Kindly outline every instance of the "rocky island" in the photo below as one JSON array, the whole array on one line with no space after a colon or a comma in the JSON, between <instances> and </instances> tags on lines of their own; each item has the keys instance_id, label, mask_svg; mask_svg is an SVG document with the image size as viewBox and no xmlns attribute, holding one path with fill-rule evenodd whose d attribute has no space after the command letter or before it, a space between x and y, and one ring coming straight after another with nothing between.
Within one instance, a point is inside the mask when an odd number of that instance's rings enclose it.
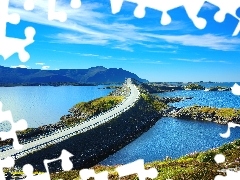
<instances>
[{"instance_id":1,"label":"rocky island","mask_svg":"<svg viewBox=\"0 0 240 180\"><path fill-rule=\"evenodd\" d=\"M196 106L198 105L189 107L181 108L172 108L166 115L166 116L178 118L183 119L198 120L205 121L209 121L214 122L220 124L226 124L229 122L240 123L240 109L226 108L217 108L202 106Z\"/></svg>"}]
</instances>

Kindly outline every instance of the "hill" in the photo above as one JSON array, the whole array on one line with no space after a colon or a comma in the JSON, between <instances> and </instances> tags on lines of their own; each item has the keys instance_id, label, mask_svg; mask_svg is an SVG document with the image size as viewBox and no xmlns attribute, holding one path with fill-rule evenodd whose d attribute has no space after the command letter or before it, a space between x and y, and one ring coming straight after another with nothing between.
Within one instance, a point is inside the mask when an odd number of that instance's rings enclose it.
<instances>
[{"instance_id":1,"label":"hill","mask_svg":"<svg viewBox=\"0 0 240 180\"><path fill-rule=\"evenodd\" d=\"M123 83L126 78L133 78L141 82L147 82L147 80L139 78L136 74L132 73L121 68L110 68L108 69L102 66L92 67L88 69L71 69L49 70L32 69L22 68L12 68L0 66L0 84L3 85L28 84L35 85L43 83L67 83L96 84L119 83Z\"/></svg>"}]
</instances>

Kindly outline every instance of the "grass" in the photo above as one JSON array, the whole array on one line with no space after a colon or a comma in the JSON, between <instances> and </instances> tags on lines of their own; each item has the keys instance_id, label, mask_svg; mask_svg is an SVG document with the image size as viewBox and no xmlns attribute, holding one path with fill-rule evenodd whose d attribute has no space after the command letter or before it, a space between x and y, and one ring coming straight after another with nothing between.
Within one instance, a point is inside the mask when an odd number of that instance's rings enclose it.
<instances>
[{"instance_id":1,"label":"grass","mask_svg":"<svg viewBox=\"0 0 240 180\"><path fill-rule=\"evenodd\" d=\"M162 103L161 100L157 97L146 93L142 93L141 95L144 100L148 103L153 106L155 110L159 112L160 111L167 108L168 107L167 104L166 105L163 101Z\"/></svg>"},{"instance_id":2,"label":"grass","mask_svg":"<svg viewBox=\"0 0 240 180\"><path fill-rule=\"evenodd\" d=\"M65 122L64 123L68 125L80 122L85 120L89 117L97 115L103 112L105 112L112 108L123 101L124 96L106 96L104 97L98 98L88 102L82 102L77 104L69 110L72 116L71 117L61 121Z\"/></svg>"},{"instance_id":3,"label":"grass","mask_svg":"<svg viewBox=\"0 0 240 180\"><path fill-rule=\"evenodd\" d=\"M234 141L230 143L225 144L218 148L202 152L197 152L186 155L177 159L166 158L165 160L161 161L156 161L144 164L146 169L153 167L156 168L158 172L158 176L155 180L164 180L168 179L177 180L212 180L215 176L220 175L225 175L217 171L224 169L231 168L235 168L240 166L240 157L239 159L240 151L240 139ZM97 173L104 171L108 171L109 175L109 180L118 180L119 178L117 173L114 169L118 166L107 166L97 165L92 168ZM72 170L74 171L56 173L51 175L51 179L55 180L60 179L73 179L75 180L79 178L79 170ZM226 162L218 164L214 160L215 154L224 154L226 158ZM135 174L121 179L126 179L133 180L138 179Z\"/></svg>"},{"instance_id":4,"label":"grass","mask_svg":"<svg viewBox=\"0 0 240 180\"><path fill-rule=\"evenodd\" d=\"M188 114L191 116L203 114L204 115L207 117L211 117L209 118L216 117L218 119L223 119L229 121L236 120L240 119L240 109L226 108L218 108L202 106L190 106L192 107L183 108L181 111L181 113Z\"/></svg>"},{"instance_id":5,"label":"grass","mask_svg":"<svg viewBox=\"0 0 240 180\"><path fill-rule=\"evenodd\" d=\"M192 83L187 85L186 84L185 89L196 90L202 90L206 89L202 86L197 84L195 84Z\"/></svg>"}]
</instances>

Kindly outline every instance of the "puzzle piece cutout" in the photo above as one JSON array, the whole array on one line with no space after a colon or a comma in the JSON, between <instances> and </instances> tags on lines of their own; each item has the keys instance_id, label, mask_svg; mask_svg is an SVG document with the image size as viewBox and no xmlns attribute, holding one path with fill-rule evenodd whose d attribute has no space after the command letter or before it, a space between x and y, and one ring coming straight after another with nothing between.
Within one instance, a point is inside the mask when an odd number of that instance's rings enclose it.
<instances>
[{"instance_id":1,"label":"puzzle piece cutout","mask_svg":"<svg viewBox=\"0 0 240 180\"><path fill-rule=\"evenodd\" d=\"M226 133L220 133L220 135L222 138L226 138L230 137L230 128L240 127L240 125L232 122L229 122L228 124L228 128Z\"/></svg>"},{"instance_id":2,"label":"puzzle piece cutout","mask_svg":"<svg viewBox=\"0 0 240 180\"><path fill-rule=\"evenodd\" d=\"M232 88L231 86L231 90L234 95L240 95L240 87L236 82L233 86Z\"/></svg>"},{"instance_id":3,"label":"puzzle piece cutout","mask_svg":"<svg viewBox=\"0 0 240 180\"><path fill-rule=\"evenodd\" d=\"M33 174L33 170L34 170L32 165L28 164L24 165L23 167L23 171L26 176L25 180L50 180L50 173L48 168L48 164L56 161L61 160L61 164L62 168L64 171L68 171L72 169L73 167L73 165L70 159L73 155L67 151L63 149L60 156L58 158L49 160L46 159L43 161L45 169L46 169L46 173L41 174L37 175L35 175Z\"/></svg>"},{"instance_id":4,"label":"puzzle piece cutout","mask_svg":"<svg viewBox=\"0 0 240 180\"><path fill-rule=\"evenodd\" d=\"M205 2L208 2L214 5L219 7L221 9L215 14L214 19L218 22L222 22L225 20L226 14L229 14L236 18L239 22L233 34L233 36L239 35L238 34L240 30L240 19L237 15L236 12L237 10L240 6L240 0L231 0L230 2L225 0L193 0L195 1L187 0L152 0L147 0L149 1L143 0L110 0L111 4L112 12L114 14L118 13L120 11L124 1L125 1L137 4L137 6L134 12L135 17L139 18L143 18L145 15L145 8L150 8L162 12L161 23L163 25L167 25L171 22L171 18L167 11L183 6L185 9L188 16L192 21L197 28L200 29L204 29L206 26L207 22L204 18L198 17L198 14Z\"/></svg>"},{"instance_id":5,"label":"puzzle piece cutout","mask_svg":"<svg viewBox=\"0 0 240 180\"><path fill-rule=\"evenodd\" d=\"M56 20L60 21L61 22L65 22L67 20L67 16L66 12L62 11L56 11L56 0L48 0L48 19L49 21ZM24 9L30 11L34 9L34 0L25 0L24 7ZM71 7L75 9L80 8L81 4L81 0L71 0L70 5Z\"/></svg>"},{"instance_id":6,"label":"puzzle piece cutout","mask_svg":"<svg viewBox=\"0 0 240 180\"><path fill-rule=\"evenodd\" d=\"M219 175L215 176L214 180L239 180L240 178L240 171L237 171L235 172L231 170L227 169L226 172L226 176ZM222 154L217 154L214 159L216 163L224 163L225 161L225 156Z\"/></svg>"},{"instance_id":7,"label":"puzzle piece cutout","mask_svg":"<svg viewBox=\"0 0 240 180\"><path fill-rule=\"evenodd\" d=\"M152 179L157 177L158 175L158 170L157 172L156 168L151 168L147 170L145 170L144 164L144 160L142 159L140 159L128 164L127 164L123 166L117 167L116 170L118 173L119 177L122 177L134 174L138 174L137 175L139 179L140 180L145 180L146 178L150 178Z\"/></svg>"},{"instance_id":8,"label":"puzzle piece cutout","mask_svg":"<svg viewBox=\"0 0 240 180\"><path fill-rule=\"evenodd\" d=\"M226 172L226 176L218 175L213 179L216 180L236 180L240 179L240 171L237 171L235 172L229 169L227 169ZM220 133L220 136L224 138L226 138L230 137L230 130L231 128L240 127L240 125L235 123L229 122L228 124L228 128L226 133ZM225 161L225 156L222 154L217 154L214 159L216 163L224 163ZM232 93L235 95L240 95L240 87L236 82L232 88Z\"/></svg>"},{"instance_id":9,"label":"puzzle piece cutout","mask_svg":"<svg viewBox=\"0 0 240 180\"><path fill-rule=\"evenodd\" d=\"M0 132L0 136L1 140L4 140L12 138L13 140L13 147L16 149L20 149L24 146L22 145L20 145L16 134L16 131L22 131L26 129L27 129L27 122L23 119L20 120L16 122L14 122L12 116L11 111L2 111L2 104L0 101L0 123L6 121L7 121L11 124L11 128L10 131L6 132Z\"/></svg>"},{"instance_id":10,"label":"puzzle piece cutout","mask_svg":"<svg viewBox=\"0 0 240 180\"><path fill-rule=\"evenodd\" d=\"M14 159L12 157L8 157L3 160L0 159L0 180L4 180L5 179L5 175L3 171L3 168L9 168L13 167L15 163L14 164Z\"/></svg>"},{"instance_id":11,"label":"puzzle piece cutout","mask_svg":"<svg viewBox=\"0 0 240 180\"><path fill-rule=\"evenodd\" d=\"M27 27L25 30L25 35L26 39L22 39L7 37L6 34L6 27L7 23L16 24L20 23L20 17L17 13L12 14L8 14L8 12L9 0L1 0L0 3L0 51L0 55L2 55L4 59L5 60L15 53L18 53L19 58L22 62L26 62L30 57L29 53L25 51L25 47L33 43L34 42L33 38L35 34L35 29L31 27Z\"/></svg>"},{"instance_id":12,"label":"puzzle piece cutout","mask_svg":"<svg viewBox=\"0 0 240 180\"><path fill-rule=\"evenodd\" d=\"M169 1L162 0L158 0L156 3L156 0L147 0L149 1L143 0L125 0L126 1L137 4L137 6L134 12L134 15L138 18L143 18L145 15L145 8L149 8L160 11L162 12L161 23L163 25L167 25L171 22L171 18L167 12L171 10L179 7L184 6L190 19L192 19L195 25L199 28L204 28L206 24L206 20L205 20L201 18L197 17L197 15L205 1L206 0L197 0L193 1L185 0L167 0ZM114 0L110 0L112 9L112 13L114 14L118 13L121 9L124 0Z\"/></svg>"},{"instance_id":13,"label":"puzzle piece cutout","mask_svg":"<svg viewBox=\"0 0 240 180\"><path fill-rule=\"evenodd\" d=\"M222 22L224 21L227 14L229 14L237 19L238 19L239 22L233 34L233 36L239 35L238 34L240 30L240 17L238 17L236 13L238 8L240 7L240 0L230 0L226 2L226 0L206 0L210 3L220 8L220 10L215 14L214 19L218 22Z\"/></svg>"},{"instance_id":14,"label":"puzzle piece cutout","mask_svg":"<svg viewBox=\"0 0 240 180\"><path fill-rule=\"evenodd\" d=\"M104 171L100 173L96 174L94 170L92 169L82 169L81 171L80 169L79 175L81 179L82 180L87 180L92 177L95 179L93 180L108 180L108 172L106 171Z\"/></svg>"}]
</instances>

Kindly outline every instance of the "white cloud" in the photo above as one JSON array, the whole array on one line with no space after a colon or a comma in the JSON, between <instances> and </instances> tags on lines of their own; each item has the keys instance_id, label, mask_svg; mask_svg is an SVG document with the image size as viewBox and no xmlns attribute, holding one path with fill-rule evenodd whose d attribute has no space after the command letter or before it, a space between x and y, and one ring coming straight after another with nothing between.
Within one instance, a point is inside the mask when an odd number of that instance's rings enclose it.
<instances>
[{"instance_id":1,"label":"white cloud","mask_svg":"<svg viewBox=\"0 0 240 180\"><path fill-rule=\"evenodd\" d=\"M45 63L35 63L35 65L39 65L43 66Z\"/></svg>"},{"instance_id":2,"label":"white cloud","mask_svg":"<svg viewBox=\"0 0 240 180\"><path fill-rule=\"evenodd\" d=\"M232 51L237 50L237 46L238 48L240 44L240 39L238 38L229 38L212 34L198 35L189 35L191 34L185 35L161 35L147 34L147 36L154 38L159 38L157 39L163 40L169 43L178 44L186 46L188 46L203 47L216 50L229 51L234 50Z\"/></svg>"},{"instance_id":3,"label":"white cloud","mask_svg":"<svg viewBox=\"0 0 240 180\"><path fill-rule=\"evenodd\" d=\"M11 66L11 68L28 68L30 66L23 65L20 65L16 66Z\"/></svg>"},{"instance_id":4,"label":"white cloud","mask_svg":"<svg viewBox=\"0 0 240 180\"><path fill-rule=\"evenodd\" d=\"M139 45L144 46L144 43L146 48L153 49L159 48L164 49L164 45L161 43L165 41L171 45L166 45L166 48L177 45L201 47L217 50L227 51L238 50L240 43L239 38L226 37L212 34L198 35L193 35L189 34L183 35L162 35L168 31L175 31L189 33L191 30L183 22L173 21L169 26L150 27L149 25L145 25L145 27L138 27L134 25L125 23L123 19L130 20L132 19L120 16L114 16L114 23L112 20L113 15L104 13L105 6L99 3L87 2L83 3L80 9L72 9L69 4L63 1L57 1L57 5L56 10L59 11L63 10L67 13L68 17L67 21L63 23L56 21L48 21L47 17L48 1L39 0L35 0L35 7L33 11L25 11L23 8L23 2L19 0L10 0L11 5L10 12L15 12L20 14L22 20L39 24L55 27L61 29L62 32L55 34L51 34L45 35L51 40L48 42L57 43L82 44L100 45L104 46L108 45L109 47L126 51L134 52L133 45ZM206 2L202 8L209 9L215 8L214 6ZM120 21L116 18L119 17Z\"/></svg>"},{"instance_id":5,"label":"white cloud","mask_svg":"<svg viewBox=\"0 0 240 180\"><path fill-rule=\"evenodd\" d=\"M183 61L197 63L217 63L232 64L230 62L222 60L211 60L204 58L196 59L192 59L178 58L172 58L172 60Z\"/></svg>"},{"instance_id":6,"label":"white cloud","mask_svg":"<svg viewBox=\"0 0 240 180\"><path fill-rule=\"evenodd\" d=\"M100 55L92 54L81 54L82 56L93 57L98 57Z\"/></svg>"},{"instance_id":7,"label":"white cloud","mask_svg":"<svg viewBox=\"0 0 240 180\"><path fill-rule=\"evenodd\" d=\"M42 66L42 70L46 70L50 68L50 66Z\"/></svg>"}]
</instances>

